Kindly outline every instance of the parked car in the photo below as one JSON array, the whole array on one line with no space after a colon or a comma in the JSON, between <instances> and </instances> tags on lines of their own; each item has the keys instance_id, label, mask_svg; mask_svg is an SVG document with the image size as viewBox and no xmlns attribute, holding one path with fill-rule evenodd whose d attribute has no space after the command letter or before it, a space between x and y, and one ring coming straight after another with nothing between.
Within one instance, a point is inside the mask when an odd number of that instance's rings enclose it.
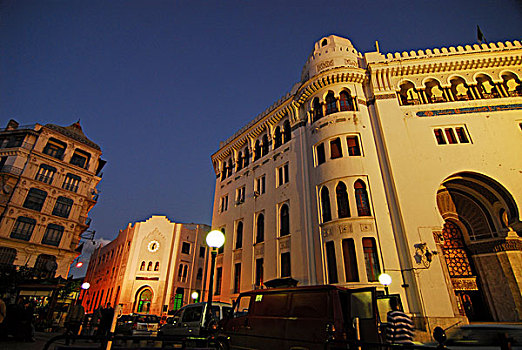
<instances>
[{"instance_id":1,"label":"parked car","mask_svg":"<svg viewBox=\"0 0 522 350\"><path fill-rule=\"evenodd\" d=\"M200 303L189 304L181 308L171 317L167 318L166 322L167 323L160 327L159 335L176 336L202 336L202 331L206 325L207 319L206 312L207 302ZM218 321L232 312L232 305L227 303L217 302L212 302L212 316L213 320Z\"/></svg>"},{"instance_id":2,"label":"parked car","mask_svg":"<svg viewBox=\"0 0 522 350\"><path fill-rule=\"evenodd\" d=\"M159 327L160 317L155 315L143 314L131 314L127 315L123 315L118 318L115 331L116 334L131 335L153 336L156 335Z\"/></svg>"},{"instance_id":3,"label":"parked car","mask_svg":"<svg viewBox=\"0 0 522 350\"><path fill-rule=\"evenodd\" d=\"M469 350L473 349L482 350L498 350L503 342L509 341L511 346L510 349L515 350L522 350L522 323L516 324L505 324L497 323L495 324L471 324L458 326L448 331L445 335L447 339L444 343L450 350ZM438 343L430 343L426 345L435 345ZM442 334L445 332L441 330Z\"/></svg>"},{"instance_id":4,"label":"parked car","mask_svg":"<svg viewBox=\"0 0 522 350\"><path fill-rule=\"evenodd\" d=\"M330 285L256 290L240 294L234 305L233 314L219 323L218 333L215 337L219 349L239 349L280 350L293 349L324 350L327 342L331 345L329 349L347 349L347 342L358 339L369 342L379 342L378 315L375 288L371 287L367 288L348 289Z\"/></svg>"}]
</instances>

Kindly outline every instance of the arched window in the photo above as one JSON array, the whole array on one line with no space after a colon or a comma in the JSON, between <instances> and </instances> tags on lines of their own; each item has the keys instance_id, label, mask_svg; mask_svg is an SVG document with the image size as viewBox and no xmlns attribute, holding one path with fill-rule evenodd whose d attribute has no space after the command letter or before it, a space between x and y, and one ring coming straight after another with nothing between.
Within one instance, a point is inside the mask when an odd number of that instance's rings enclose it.
<instances>
[{"instance_id":1,"label":"arched window","mask_svg":"<svg viewBox=\"0 0 522 350\"><path fill-rule=\"evenodd\" d=\"M254 150L254 161L255 161L261 158L261 148L260 141L258 140L256 140Z\"/></svg>"},{"instance_id":2,"label":"arched window","mask_svg":"<svg viewBox=\"0 0 522 350\"><path fill-rule=\"evenodd\" d=\"M183 274L183 280L186 281L188 273L188 265L184 265Z\"/></svg>"},{"instance_id":3,"label":"arched window","mask_svg":"<svg viewBox=\"0 0 522 350\"><path fill-rule=\"evenodd\" d=\"M178 268L178 281L182 281L183 269L183 264L180 264Z\"/></svg>"},{"instance_id":4,"label":"arched window","mask_svg":"<svg viewBox=\"0 0 522 350\"><path fill-rule=\"evenodd\" d=\"M456 77L450 80L451 86L450 90L455 100L459 101L464 100L469 100L473 99L473 96L468 86L463 78L459 77Z\"/></svg>"},{"instance_id":5,"label":"arched window","mask_svg":"<svg viewBox=\"0 0 522 350\"><path fill-rule=\"evenodd\" d=\"M331 221L332 217L331 216L331 211L330 202L329 191L327 187L323 186L320 192L321 202L322 221L325 222Z\"/></svg>"},{"instance_id":6,"label":"arched window","mask_svg":"<svg viewBox=\"0 0 522 350\"><path fill-rule=\"evenodd\" d=\"M425 90L428 101L432 103L445 102L446 100L444 96L444 94L439 82L436 80L432 79L428 81L427 81L425 85L426 86Z\"/></svg>"},{"instance_id":7,"label":"arched window","mask_svg":"<svg viewBox=\"0 0 522 350\"><path fill-rule=\"evenodd\" d=\"M286 120L283 124L283 143L286 143L290 141L291 139L291 128L290 124L288 120Z\"/></svg>"},{"instance_id":8,"label":"arched window","mask_svg":"<svg viewBox=\"0 0 522 350\"><path fill-rule=\"evenodd\" d=\"M160 263L158 262L155 263L154 271L159 271L159 267Z\"/></svg>"},{"instance_id":9,"label":"arched window","mask_svg":"<svg viewBox=\"0 0 522 350\"><path fill-rule=\"evenodd\" d=\"M322 104L319 100L320 99L316 97L313 101L313 118L312 122L314 122L319 119L323 117L323 113Z\"/></svg>"},{"instance_id":10,"label":"arched window","mask_svg":"<svg viewBox=\"0 0 522 350\"><path fill-rule=\"evenodd\" d=\"M507 73L502 74L503 84L506 91L509 96L522 96L522 84L520 80L516 74L509 72Z\"/></svg>"},{"instance_id":11,"label":"arched window","mask_svg":"<svg viewBox=\"0 0 522 350\"><path fill-rule=\"evenodd\" d=\"M328 115L334 113L338 111L336 103L336 100L333 92L329 92L326 97L326 115Z\"/></svg>"},{"instance_id":12,"label":"arched window","mask_svg":"<svg viewBox=\"0 0 522 350\"><path fill-rule=\"evenodd\" d=\"M242 169L243 165L243 156L241 150L238 154L237 160L236 163L236 171L238 171Z\"/></svg>"},{"instance_id":13,"label":"arched window","mask_svg":"<svg viewBox=\"0 0 522 350\"><path fill-rule=\"evenodd\" d=\"M275 130L274 137L274 150L282 145L282 134L278 125Z\"/></svg>"},{"instance_id":14,"label":"arched window","mask_svg":"<svg viewBox=\"0 0 522 350\"><path fill-rule=\"evenodd\" d=\"M351 95L346 91L341 91L339 95L339 99L340 109L342 111L352 111L354 110L353 101Z\"/></svg>"},{"instance_id":15,"label":"arched window","mask_svg":"<svg viewBox=\"0 0 522 350\"><path fill-rule=\"evenodd\" d=\"M152 266L153 264L150 260L147 266L147 271L151 271L152 270Z\"/></svg>"},{"instance_id":16,"label":"arched window","mask_svg":"<svg viewBox=\"0 0 522 350\"><path fill-rule=\"evenodd\" d=\"M478 85L478 90L481 95L482 98L496 98L500 97L498 90L496 85L489 76L482 74L481 74L476 78Z\"/></svg>"},{"instance_id":17,"label":"arched window","mask_svg":"<svg viewBox=\"0 0 522 350\"><path fill-rule=\"evenodd\" d=\"M358 216L371 216L371 212L369 202L368 196L365 183L361 180L357 180L354 185L356 201L357 202L357 206Z\"/></svg>"},{"instance_id":18,"label":"arched window","mask_svg":"<svg viewBox=\"0 0 522 350\"><path fill-rule=\"evenodd\" d=\"M285 236L290 234L289 219L289 208L287 204L283 204L280 209L280 236Z\"/></svg>"},{"instance_id":19,"label":"arched window","mask_svg":"<svg viewBox=\"0 0 522 350\"><path fill-rule=\"evenodd\" d=\"M337 206L338 216L339 218L343 218L350 217L350 213L348 196L347 189L346 185L342 182L338 182L340 183L336 186L336 192Z\"/></svg>"},{"instance_id":20,"label":"arched window","mask_svg":"<svg viewBox=\"0 0 522 350\"><path fill-rule=\"evenodd\" d=\"M369 282L378 281L378 277L381 273L376 244L375 239L373 238L363 238L362 242L363 244L363 250L365 258L367 277Z\"/></svg>"},{"instance_id":21,"label":"arched window","mask_svg":"<svg viewBox=\"0 0 522 350\"><path fill-rule=\"evenodd\" d=\"M146 265L145 261L142 261L140 267L140 271L144 271L145 269L145 265Z\"/></svg>"},{"instance_id":22,"label":"arched window","mask_svg":"<svg viewBox=\"0 0 522 350\"><path fill-rule=\"evenodd\" d=\"M224 180L226 178L227 174L227 164L228 163L224 162L222 164L221 176L221 180Z\"/></svg>"},{"instance_id":23,"label":"arched window","mask_svg":"<svg viewBox=\"0 0 522 350\"><path fill-rule=\"evenodd\" d=\"M249 149L247 146L244 151L243 166L244 167L245 167L249 165L250 157Z\"/></svg>"},{"instance_id":24,"label":"arched window","mask_svg":"<svg viewBox=\"0 0 522 350\"><path fill-rule=\"evenodd\" d=\"M268 137L265 133L262 138L262 156L263 156L267 155L269 151L269 146Z\"/></svg>"},{"instance_id":25,"label":"arched window","mask_svg":"<svg viewBox=\"0 0 522 350\"><path fill-rule=\"evenodd\" d=\"M227 177L231 176L233 171L233 166L232 159L230 159L228 160L227 173Z\"/></svg>"},{"instance_id":26,"label":"arched window","mask_svg":"<svg viewBox=\"0 0 522 350\"><path fill-rule=\"evenodd\" d=\"M243 225L242 220L237 223L236 232L236 236L235 249L239 249L242 248L243 227Z\"/></svg>"},{"instance_id":27,"label":"arched window","mask_svg":"<svg viewBox=\"0 0 522 350\"><path fill-rule=\"evenodd\" d=\"M419 95L413 83L408 81L403 83L400 86L400 90L399 95L401 102L402 105L413 105L420 104L420 100Z\"/></svg>"},{"instance_id":28,"label":"arched window","mask_svg":"<svg viewBox=\"0 0 522 350\"><path fill-rule=\"evenodd\" d=\"M257 217L256 228L256 243L259 243L264 241L264 216L261 212Z\"/></svg>"}]
</instances>

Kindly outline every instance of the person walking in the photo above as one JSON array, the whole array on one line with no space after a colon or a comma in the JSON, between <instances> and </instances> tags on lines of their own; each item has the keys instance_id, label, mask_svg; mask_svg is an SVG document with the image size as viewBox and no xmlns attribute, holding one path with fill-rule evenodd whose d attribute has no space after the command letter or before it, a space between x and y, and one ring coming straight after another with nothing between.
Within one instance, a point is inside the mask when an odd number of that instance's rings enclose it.
<instances>
[{"instance_id":1,"label":"person walking","mask_svg":"<svg viewBox=\"0 0 522 350\"><path fill-rule=\"evenodd\" d=\"M390 304L391 310L387 314L386 340L390 343L399 344L411 344L413 340L414 332L414 326L412 321L410 317L402 311L401 312L399 302L397 298L390 298Z\"/></svg>"},{"instance_id":2,"label":"person walking","mask_svg":"<svg viewBox=\"0 0 522 350\"><path fill-rule=\"evenodd\" d=\"M73 336L73 343L75 338L78 334L85 315L85 311L83 306L82 306L80 301L76 301L70 308L65 320L66 334Z\"/></svg>"}]
</instances>

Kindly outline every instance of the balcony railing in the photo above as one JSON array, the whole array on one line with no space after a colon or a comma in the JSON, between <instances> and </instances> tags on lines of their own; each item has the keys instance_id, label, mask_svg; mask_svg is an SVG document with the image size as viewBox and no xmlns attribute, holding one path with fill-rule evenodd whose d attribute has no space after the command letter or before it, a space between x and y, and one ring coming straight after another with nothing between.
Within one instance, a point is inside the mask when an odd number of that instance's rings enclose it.
<instances>
[{"instance_id":1,"label":"balcony railing","mask_svg":"<svg viewBox=\"0 0 522 350\"><path fill-rule=\"evenodd\" d=\"M17 176L21 175L21 174L23 170L24 169L20 168L10 165L4 165L4 166L0 168L0 173L7 173L12 174Z\"/></svg>"}]
</instances>

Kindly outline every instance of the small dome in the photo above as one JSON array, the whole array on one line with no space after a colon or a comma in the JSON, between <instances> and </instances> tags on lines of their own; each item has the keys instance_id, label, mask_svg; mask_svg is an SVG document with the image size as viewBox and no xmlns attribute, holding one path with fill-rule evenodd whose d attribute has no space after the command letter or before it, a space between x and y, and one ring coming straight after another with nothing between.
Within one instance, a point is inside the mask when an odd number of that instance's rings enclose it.
<instances>
[{"instance_id":1,"label":"small dome","mask_svg":"<svg viewBox=\"0 0 522 350\"><path fill-rule=\"evenodd\" d=\"M315 43L313 52L310 55L302 71L301 81L303 82L320 73L325 70L340 67L359 67L359 63L358 60L359 54L348 39L334 35L329 35L331 36L324 37Z\"/></svg>"}]
</instances>

